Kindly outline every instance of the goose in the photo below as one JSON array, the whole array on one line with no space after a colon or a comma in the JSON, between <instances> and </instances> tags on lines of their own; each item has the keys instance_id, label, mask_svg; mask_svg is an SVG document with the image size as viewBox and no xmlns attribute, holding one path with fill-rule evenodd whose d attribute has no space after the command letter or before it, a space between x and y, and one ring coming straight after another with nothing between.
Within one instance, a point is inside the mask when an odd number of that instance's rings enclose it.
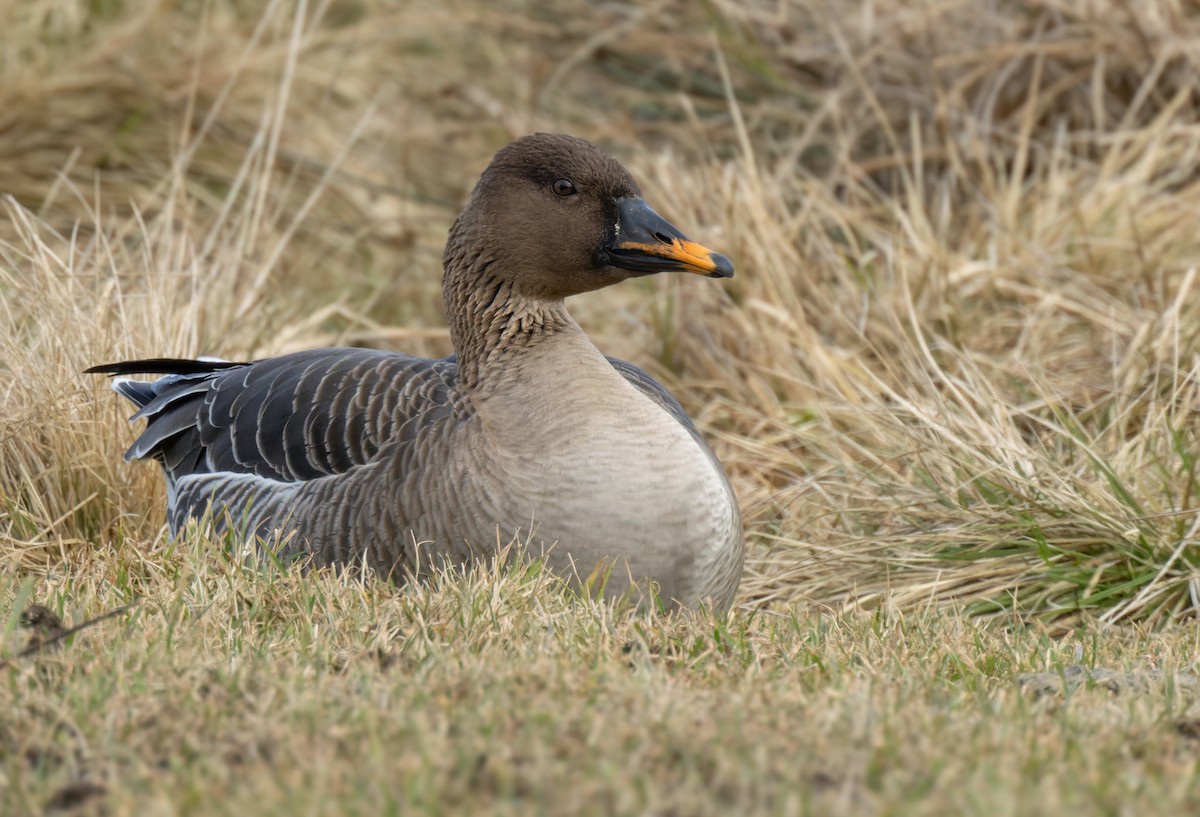
<instances>
[{"instance_id":1,"label":"goose","mask_svg":"<svg viewBox=\"0 0 1200 817\"><path fill-rule=\"evenodd\" d=\"M686 272L719 279L733 276L731 260L690 240L649 206L628 170L593 144L569 135L537 133L517 139L496 152L450 231L443 256L443 299L454 354L439 360L361 348L325 348L246 362L157 358L93 366L87 372L114 376L112 388L139 408L131 419L148 421L124 459L159 461L166 477L168 529L174 537L190 520L208 518L214 526L284 557L305 557L318 566L366 565L397 582L492 555L515 537L554 571L611 599L632 593L643 603L727 611L741 578L744 543L738 503L723 468L677 400L644 370L601 353L567 311L564 298L661 272ZM163 375L157 380L135 380L128 375Z\"/></svg>"}]
</instances>

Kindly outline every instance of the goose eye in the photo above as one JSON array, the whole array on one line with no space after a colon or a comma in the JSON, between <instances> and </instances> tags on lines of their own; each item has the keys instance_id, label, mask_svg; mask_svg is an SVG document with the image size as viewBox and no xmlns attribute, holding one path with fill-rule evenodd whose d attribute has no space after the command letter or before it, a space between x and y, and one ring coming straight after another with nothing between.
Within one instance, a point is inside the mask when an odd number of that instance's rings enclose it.
<instances>
[{"instance_id":1,"label":"goose eye","mask_svg":"<svg viewBox=\"0 0 1200 817\"><path fill-rule=\"evenodd\" d=\"M570 196L576 194L577 190L574 184L569 180L565 178L559 178L553 182L552 187L553 192L559 196Z\"/></svg>"}]
</instances>

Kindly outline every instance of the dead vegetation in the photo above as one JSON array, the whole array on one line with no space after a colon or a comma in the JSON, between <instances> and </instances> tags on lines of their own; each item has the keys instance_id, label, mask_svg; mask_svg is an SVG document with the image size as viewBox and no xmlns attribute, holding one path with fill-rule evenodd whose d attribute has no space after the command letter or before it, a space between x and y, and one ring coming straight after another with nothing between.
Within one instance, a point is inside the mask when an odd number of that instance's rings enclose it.
<instances>
[{"instance_id":1,"label":"dead vegetation","mask_svg":"<svg viewBox=\"0 0 1200 817\"><path fill-rule=\"evenodd\" d=\"M843 614L830 611L734 612L731 618L640 615L574 597L536 565L482 566L398 593L378 580L242 567L200 537L187 537L142 576L131 570L113 579L91 570L50 582L72 610L100 612L114 595L141 592L153 601L72 637L59 649L13 663L0 693L0 808L17 815L70 806L111 814L317 814L443 813L556 814L993 814L999 801L1024 814L1103 813L1121 806L1140 813L1187 813L1199 804L1188 780L1195 768L1195 639L1129 628L1052 639L1041 629L989 627L934 609ZM19 603L31 588L5 578L0 592Z\"/></svg>"},{"instance_id":2,"label":"dead vegetation","mask_svg":"<svg viewBox=\"0 0 1200 817\"><path fill-rule=\"evenodd\" d=\"M469 768L496 803L527 802L545 781L528 770L586 750L615 758L620 740L595 750L598 724L582 713L552 747L447 761L448 730L467 728L449 701L486 709L504 741L551 739L512 721L471 681L535 653L514 648L537 620L557 634L532 667L507 666L490 691L503 698L545 676L550 701L599 685L622 713L660 712L667 743L637 763L731 781L722 800L599 800L612 812L705 813L717 804L792 814L808 807L781 794L791 772L747 742L745 767L717 748L690 753L685 719L717 710L701 731L727 739L743 711L773 752L791 745L763 737L780 711L822 734L799 763L819 806L866 814L940 786L936 764L1002 788L1070 743L1076 711L1036 723L1058 737L1026 743L1004 731L981 738L940 720L933 702L909 723L913 755L853 719L918 698L992 696L996 678L1080 663L1054 658L1036 626L1062 633L1115 621L1165 628L1200 611L1196 500L1200 143L1200 8L1187 0L1005 3L862 1L564 3L455 0L433 5L366 1L146 3L40 0L0 7L0 553L12 634L26 601L37 600L79 622L141 597L148 661L132 677L169 688L150 662L191 655L229 720L190 713L172 734L230 728L203 779L253 804L261 796L286 809L285 789L231 784L232 769L308 768L258 705L231 703L240 688L336 726L330 706L362 672L372 695L389 695L370 654L446 687L438 709L405 697L421 724L362 721L346 734L410 738L428 728L425 759L398 770L364 749L360 767L435 782L406 801L433 810L477 802L445 782ZM522 577L453 581L391 597L385 589L245 575L210 599L229 565L216 554L186 557L161 537L163 492L154 468L125 466L119 455L130 438L118 400L79 371L96 362L148 355L263 355L316 344L351 343L445 354L437 270L446 228L492 150L530 129L569 130L603 144L631 165L656 208L737 263L729 285L659 279L580 298L572 307L604 350L646 366L671 386L716 445L741 497L751 548L739 615L761 610L734 642L756 646L731 664L693 643L712 622L683 622L670 657L653 651L653 681L596 681L571 666L624 667L619 641L652 625L528 596L487 613L521 633L490 632L467 668L451 669L458 632L442 631L433 650L394 651L392 640L446 626ZM949 618L900 640L891 671L906 672L945 637L932 690L851 670L880 624L933 604L1034 625L1033 635L1004 636ZM144 782L158 746L137 748L135 765L89 766L64 714L3 727L36 735L44 786L109 786L123 774ZM1186 773L1187 737L1155 737L1162 711L1147 703L1133 752L1152 782L1143 802L1185 802L1165 781ZM1131 796L1104 763L1128 760L1113 710L1081 728L1101 746L1078 777L1097 809ZM238 633L261 615L280 627L313 592L334 606L370 598L347 625L324 619L342 646L323 646L302 628ZM56 651L38 659L56 685L85 672L120 672L133 647L105 625L115 655L76 668ZM319 660L316 699L269 691L272 673L298 681L279 662ZM917 736L947 728L978 749L963 760ZM289 645L273 665L233 671L236 648L266 655L272 642ZM798 625L803 610L846 632L839 665L818 623ZM200 621L178 654L160 643L181 621ZM379 615L397 617L392 636L351 630ZM759 775L773 799L752 802L738 775ZM686 688L696 704L671 715L664 688ZM183 700L170 691L147 717L168 721ZM978 638L987 660L954 670ZM988 712L1026 712L1006 691ZM1026 801L1043 804L1051 780L1039 778ZM388 806L382 789L363 800L369 814ZM1150 648L1140 641L1111 660L1130 662ZM1164 665L1195 661L1181 641ZM756 629L778 612L794 630ZM349 739L333 737L314 751L342 753ZM969 764L1004 757L993 778ZM971 814L974 805L951 797L940 805ZM603 642L590 654L569 633ZM835 735L859 736L841 756ZM685 679L672 664L710 672ZM440 613L395 612L422 603Z\"/></svg>"},{"instance_id":3,"label":"dead vegetation","mask_svg":"<svg viewBox=\"0 0 1200 817\"><path fill-rule=\"evenodd\" d=\"M1196 319L1197 87L1187 48L1199 25L1185 6L1039 3L976 10L975 4L863 4L835 17L821 3L715 4L709 14L666 2L558 16L549 5L489 6L455 2L433 10L349 2L247 9L216 2L191 8L39 2L7 11L0 186L10 196L4 230L3 527L23 563L57 564L114 537L153 541L160 517L156 475L119 464L119 408L76 372L98 360L159 353L245 355L339 341L444 353L436 264L446 226L492 148L535 127L576 131L612 147L634 165L656 205L737 260L740 276L726 289L665 280L581 299L576 307L605 349L657 368L711 432L737 481L755 550L745 585L745 601L803 600L860 606L888 595L900 606L940 599L1041 614L1160 620L1196 610L1194 460Z\"/></svg>"}]
</instances>

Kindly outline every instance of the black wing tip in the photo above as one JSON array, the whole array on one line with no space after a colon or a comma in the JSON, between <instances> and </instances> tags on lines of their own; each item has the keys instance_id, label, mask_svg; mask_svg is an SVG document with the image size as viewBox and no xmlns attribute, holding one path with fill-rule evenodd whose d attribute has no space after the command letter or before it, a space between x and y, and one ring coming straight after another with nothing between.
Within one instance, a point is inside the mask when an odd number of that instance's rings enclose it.
<instances>
[{"instance_id":1,"label":"black wing tip","mask_svg":"<svg viewBox=\"0 0 1200 817\"><path fill-rule=\"evenodd\" d=\"M244 366L244 362L167 358L152 358L95 365L84 370L83 374L102 374L110 376L119 376L141 374L157 374L161 375L180 374L201 374Z\"/></svg>"},{"instance_id":2,"label":"black wing tip","mask_svg":"<svg viewBox=\"0 0 1200 817\"><path fill-rule=\"evenodd\" d=\"M95 365L82 370L84 374L104 374L112 376L121 373L122 369L128 363L111 363Z\"/></svg>"}]
</instances>

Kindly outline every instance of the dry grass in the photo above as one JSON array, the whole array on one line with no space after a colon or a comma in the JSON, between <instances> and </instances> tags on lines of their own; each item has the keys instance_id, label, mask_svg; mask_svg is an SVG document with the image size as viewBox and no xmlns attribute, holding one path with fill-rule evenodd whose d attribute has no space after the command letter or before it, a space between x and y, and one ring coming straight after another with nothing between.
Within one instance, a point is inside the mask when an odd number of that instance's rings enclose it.
<instances>
[{"instance_id":1,"label":"dry grass","mask_svg":"<svg viewBox=\"0 0 1200 817\"><path fill-rule=\"evenodd\" d=\"M126 592L147 598L134 614L89 630L65 647L10 669L0 693L4 813L33 815L49 800L84 799L115 814L582 814L998 814L1104 813L1120 803L1132 813L1186 813L1195 808L1197 689L1171 678L1195 660L1195 642L1137 632L1054 640L1030 628L1010 633L926 609L907 613L735 615L728 621L647 618L572 598L555 581L534 569L449 576L404 593L327 574L251 572L215 553L209 541L182 542L150 572L113 581L94 572L72 575L68 610L99 610ZM1058 676L1075 664L1137 668L1149 662L1167 672L1139 693L1115 695L1103 687L1080 687L1068 695L1022 691L1012 676L1030 668ZM20 602L30 587L6 585L0 592Z\"/></svg>"},{"instance_id":2,"label":"dry grass","mask_svg":"<svg viewBox=\"0 0 1200 817\"><path fill-rule=\"evenodd\" d=\"M10 655L20 650L19 612L35 600L76 622L139 598L138 610L5 669L0 740L0 812L33 814L57 796L121 813L285 812L316 792L350 805L335 813L488 809L561 812L982 813L1194 806L1187 700L1174 686L1127 700L1031 704L1012 675L1074 663L1177 670L1197 660L1187 625L1200 609L1196 500L1200 168L1199 11L1190 2L858 2L566 4L454 1L429 6L350 0L246 4L41 0L0 8L0 478L0 572ZM445 354L437 268L446 227L493 149L531 129L569 130L600 142L630 163L656 207L739 266L729 285L662 278L595 294L572 306L604 350L644 364L671 385L714 442L738 489L752 546L739 609L728 623L688 617L661 622L572 600L534 569L485 570L406 591L330 577L242 573L210 542L165 543L159 475L119 460L130 435L117 399L79 371L95 362L154 354L246 356L339 342ZM992 614L990 624L939 610ZM1054 776L1065 756L1072 781Z\"/></svg>"}]
</instances>

